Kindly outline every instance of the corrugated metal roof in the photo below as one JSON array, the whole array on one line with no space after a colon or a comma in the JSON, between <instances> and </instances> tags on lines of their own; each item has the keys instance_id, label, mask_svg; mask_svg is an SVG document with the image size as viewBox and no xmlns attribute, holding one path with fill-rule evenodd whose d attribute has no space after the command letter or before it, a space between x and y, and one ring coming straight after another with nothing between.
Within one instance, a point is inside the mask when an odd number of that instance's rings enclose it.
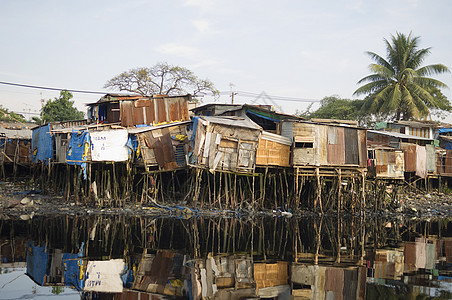
<instances>
[{"instance_id":1,"label":"corrugated metal roof","mask_svg":"<svg viewBox=\"0 0 452 300\"><path fill-rule=\"evenodd\" d=\"M398 138L402 139L406 139L425 140L432 141L435 139L433 139L422 137L406 134L396 132L384 131L372 130L368 130L369 133L371 133L389 136Z\"/></svg>"},{"instance_id":2,"label":"corrugated metal roof","mask_svg":"<svg viewBox=\"0 0 452 300\"><path fill-rule=\"evenodd\" d=\"M265 131L263 131L261 138L267 140L272 141L285 145L291 146L293 143L292 139L287 137L272 133Z\"/></svg>"},{"instance_id":3,"label":"corrugated metal roof","mask_svg":"<svg viewBox=\"0 0 452 300\"><path fill-rule=\"evenodd\" d=\"M324 119L312 118L311 121L317 123L337 124L342 125L349 125L358 126L358 121L347 120L333 119Z\"/></svg>"},{"instance_id":4,"label":"corrugated metal roof","mask_svg":"<svg viewBox=\"0 0 452 300\"><path fill-rule=\"evenodd\" d=\"M3 134L6 138L23 139L31 139L32 137L32 130L30 129L7 129L0 126L0 135L3 136Z\"/></svg>"},{"instance_id":5,"label":"corrugated metal roof","mask_svg":"<svg viewBox=\"0 0 452 300\"><path fill-rule=\"evenodd\" d=\"M426 122L418 121L397 121L399 122L394 122L391 124L395 124L412 127L418 127L416 128L423 127L430 127L435 128L440 126L436 123L432 123L431 121L424 121Z\"/></svg>"},{"instance_id":6,"label":"corrugated metal roof","mask_svg":"<svg viewBox=\"0 0 452 300\"><path fill-rule=\"evenodd\" d=\"M204 116L200 118L211 123L225 125L225 126L240 127L256 130L261 130L262 128L258 125L252 121L247 118L243 118L232 116L225 116L221 117L211 116Z\"/></svg>"},{"instance_id":7,"label":"corrugated metal roof","mask_svg":"<svg viewBox=\"0 0 452 300\"><path fill-rule=\"evenodd\" d=\"M145 132L153 130L165 128L175 126L183 125L191 123L193 121L184 121L180 122L174 122L160 125L156 126L150 126L138 127L134 127L128 128L129 135L130 134L136 134Z\"/></svg>"},{"instance_id":8,"label":"corrugated metal roof","mask_svg":"<svg viewBox=\"0 0 452 300\"><path fill-rule=\"evenodd\" d=\"M98 101L94 103L89 103L85 105L87 106L91 106L102 103L107 102L128 101L133 101L139 99L150 99L169 98L174 98L181 97L186 98L189 100L191 99L192 95L188 94L184 95L171 96L165 95L160 95L144 96L136 94L107 94L102 97ZM109 98L113 97L116 99L111 99Z\"/></svg>"}]
</instances>

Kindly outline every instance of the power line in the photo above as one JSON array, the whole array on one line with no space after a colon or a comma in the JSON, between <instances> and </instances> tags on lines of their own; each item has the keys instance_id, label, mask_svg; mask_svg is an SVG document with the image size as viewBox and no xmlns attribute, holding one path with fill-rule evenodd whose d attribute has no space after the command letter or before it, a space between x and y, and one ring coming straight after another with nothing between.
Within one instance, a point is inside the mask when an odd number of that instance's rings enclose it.
<instances>
[{"instance_id":1,"label":"power line","mask_svg":"<svg viewBox=\"0 0 452 300\"><path fill-rule=\"evenodd\" d=\"M0 84L14 86L28 88L41 89L46 90L61 91L63 90L75 93L79 93L96 94L101 94L103 95L107 93L105 92L87 91L83 90L63 89L59 88L47 87L40 86L30 85L15 83L6 82L0 81Z\"/></svg>"},{"instance_id":2,"label":"power line","mask_svg":"<svg viewBox=\"0 0 452 300\"><path fill-rule=\"evenodd\" d=\"M265 94L265 97L269 98L272 100L276 101L297 102L305 102L309 103L314 102L321 102L321 100L319 99L313 99L299 98L282 96L278 96ZM250 97L255 98L263 95L263 93L257 93L242 91L238 91L237 90L236 95L244 97ZM230 92L220 92L220 94L230 94Z\"/></svg>"},{"instance_id":3,"label":"power line","mask_svg":"<svg viewBox=\"0 0 452 300\"><path fill-rule=\"evenodd\" d=\"M83 90L67 89L48 87L24 84L7 82L0 81L0 84L20 87L38 89L45 90L60 91L64 90L75 93L95 94L99 94L103 95L108 92L89 91ZM297 102L304 102L308 103L315 102L320 102L320 99L311 99L291 97L282 96L278 96L265 94L265 96L269 98L274 101ZM255 98L263 95L261 93L257 93L242 91L237 91L233 94L244 97L251 97ZM230 92L220 92L220 94L226 94L230 95Z\"/></svg>"}]
</instances>

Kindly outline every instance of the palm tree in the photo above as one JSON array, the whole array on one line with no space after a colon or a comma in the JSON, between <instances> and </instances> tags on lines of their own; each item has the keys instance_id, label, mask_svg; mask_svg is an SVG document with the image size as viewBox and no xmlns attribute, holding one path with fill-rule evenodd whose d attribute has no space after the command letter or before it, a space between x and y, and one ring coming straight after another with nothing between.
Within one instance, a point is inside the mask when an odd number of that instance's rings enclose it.
<instances>
[{"instance_id":1,"label":"palm tree","mask_svg":"<svg viewBox=\"0 0 452 300\"><path fill-rule=\"evenodd\" d=\"M430 48L418 49L419 37L412 37L411 33L407 36L398 32L396 36L392 35L391 41L385 40L387 51L387 60L373 52L365 52L376 62L368 66L373 73L361 79L358 84L367 83L355 91L353 95L367 95L363 108L367 112L397 120L424 119L430 115L430 109L451 110L450 101L441 93L440 88L448 88L446 84L438 80L428 77L433 74L438 74L450 72L448 68L440 63L421 67L421 65L425 58L430 52Z\"/></svg>"}]
</instances>

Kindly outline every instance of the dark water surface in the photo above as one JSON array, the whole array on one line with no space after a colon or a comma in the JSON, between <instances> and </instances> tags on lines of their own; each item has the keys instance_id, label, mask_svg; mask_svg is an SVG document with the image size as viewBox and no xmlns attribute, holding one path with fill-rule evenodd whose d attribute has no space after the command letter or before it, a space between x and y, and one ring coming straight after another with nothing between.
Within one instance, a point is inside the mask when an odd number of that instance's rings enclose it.
<instances>
[{"instance_id":1,"label":"dark water surface","mask_svg":"<svg viewBox=\"0 0 452 300\"><path fill-rule=\"evenodd\" d=\"M244 218L159 218L116 216L37 216L29 220L0 220L1 271L0 278L0 299L46 298L59 299L201 299L353 299L452 299L452 226L449 220L392 219L362 217L350 218L302 218L266 217Z\"/></svg>"}]
</instances>

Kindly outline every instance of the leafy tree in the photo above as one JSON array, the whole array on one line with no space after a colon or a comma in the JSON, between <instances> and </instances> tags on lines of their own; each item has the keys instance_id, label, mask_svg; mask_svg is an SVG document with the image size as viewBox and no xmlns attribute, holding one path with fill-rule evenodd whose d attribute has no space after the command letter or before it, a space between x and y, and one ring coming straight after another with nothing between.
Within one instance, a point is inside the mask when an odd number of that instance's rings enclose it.
<instances>
[{"instance_id":1,"label":"leafy tree","mask_svg":"<svg viewBox=\"0 0 452 300\"><path fill-rule=\"evenodd\" d=\"M373 73L361 79L358 84L366 83L355 91L353 95L367 95L363 106L363 110L381 117L398 120L407 120L429 117L431 109L451 111L450 101L441 93L440 88L447 88L446 84L429 76L435 74L450 72L446 66L439 64L421 66L426 57L430 52L430 48L418 49L419 37L398 33L389 40L384 39L388 53L386 59L373 52L366 52L375 62L369 66Z\"/></svg>"},{"instance_id":2,"label":"leafy tree","mask_svg":"<svg viewBox=\"0 0 452 300\"><path fill-rule=\"evenodd\" d=\"M41 110L41 119L45 122L65 121L74 120L80 120L84 118L84 113L80 111L74 107L74 101L69 100L73 97L71 92L63 90L60 94L59 98L55 98L53 101L49 99Z\"/></svg>"},{"instance_id":3,"label":"leafy tree","mask_svg":"<svg viewBox=\"0 0 452 300\"><path fill-rule=\"evenodd\" d=\"M207 79L200 79L191 71L185 68L178 66L173 66L166 63L159 63L149 68L136 68L120 74L107 81L103 88L114 89L136 93L144 96L159 95L178 95L190 93L196 98L210 92L214 96L218 96L219 92L214 86L212 82Z\"/></svg>"},{"instance_id":4,"label":"leafy tree","mask_svg":"<svg viewBox=\"0 0 452 300\"><path fill-rule=\"evenodd\" d=\"M0 104L0 121L13 122L22 122L22 123L26 122L26 121L22 115L11 112L7 109L3 107Z\"/></svg>"}]
</instances>

